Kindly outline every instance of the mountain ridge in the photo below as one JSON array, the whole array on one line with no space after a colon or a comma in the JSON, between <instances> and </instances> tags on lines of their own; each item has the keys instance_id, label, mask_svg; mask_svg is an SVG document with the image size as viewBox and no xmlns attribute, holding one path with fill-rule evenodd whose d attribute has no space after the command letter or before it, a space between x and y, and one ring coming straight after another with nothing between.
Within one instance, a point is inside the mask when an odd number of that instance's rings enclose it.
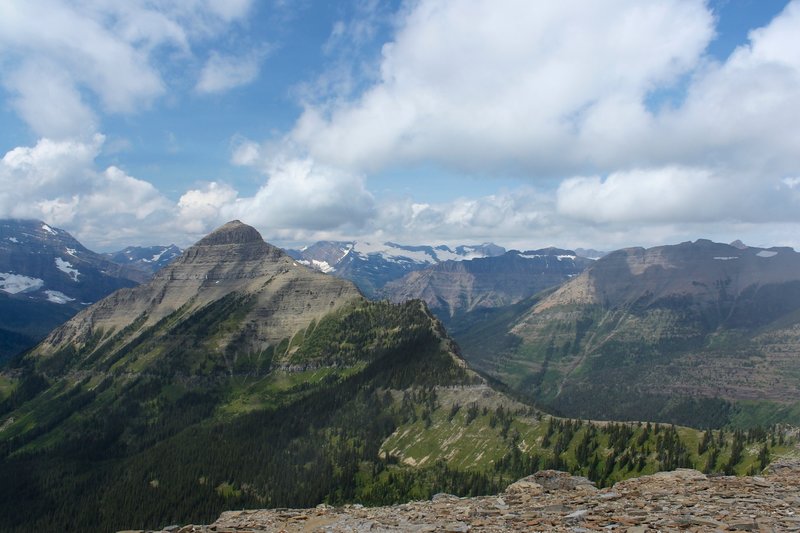
<instances>
[{"instance_id":1,"label":"mountain ridge","mask_svg":"<svg viewBox=\"0 0 800 533\"><path fill-rule=\"evenodd\" d=\"M550 247L544 249L521 252L512 250L498 256L459 261L445 261L408 274L397 280L387 283L378 294L394 302L399 302L409 299L421 299L444 321L449 324L457 314L470 312L478 308L490 308L512 305L545 289L558 285L583 271L592 261L578 256L572 251Z\"/></svg>"},{"instance_id":2,"label":"mountain ridge","mask_svg":"<svg viewBox=\"0 0 800 533\"><path fill-rule=\"evenodd\" d=\"M474 330L453 333L473 365L562 413L589 418L652 419L695 425L726 423L749 410L761 409L797 422L800 409L796 408L798 384L790 378L798 369L792 354L800 350L800 338L796 332L800 307L800 255L789 248L740 248L702 240L652 248L629 248L610 253L561 286L498 313L474 325ZM750 405L747 401L766 402L772 407ZM702 408L718 417L701 416Z\"/></svg>"}]
</instances>

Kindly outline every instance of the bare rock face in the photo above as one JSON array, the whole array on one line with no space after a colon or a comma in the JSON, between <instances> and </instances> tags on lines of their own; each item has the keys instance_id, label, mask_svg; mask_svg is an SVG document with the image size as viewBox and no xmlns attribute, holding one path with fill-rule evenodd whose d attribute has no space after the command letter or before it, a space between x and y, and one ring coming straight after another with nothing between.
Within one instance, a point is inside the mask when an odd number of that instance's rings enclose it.
<instances>
[{"instance_id":1,"label":"bare rock face","mask_svg":"<svg viewBox=\"0 0 800 533\"><path fill-rule=\"evenodd\" d=\"M588 485L580 478L561 472L549 471L525 478L511 485L502 495L459 499L450 495L438 495L431 500L377 508L352 505L339 508L321 505L314 509L247 510L226 512L212 525L172 526L164 530L183 533L275 531L298 532L338 532L371 531L386 532L435 531L454 532L553 531L557 532L614 531L637 533L652 531L762 531L779 532L800 530L800 465L786 465L765 477L708 477L694 470L677 470L629 480L601 490L579 490ZM531 479L558 481L550 491Z\"/></svg>"},{"instance_id":2,"label":"bare rock face","mask_svg":"<svg viewBox=\"0 0 800 533\"><path fill-rule=\"evenodd\" d=\"M298 264L278 248L264 242L257 230L238 221L232 221L219 228L188 249L167 267L157 272L151 282L135 288L120 290L82 312L49 335L37 349L33 356L47 356L66 346L83 347L94 335L107 337L135 324L138 330L142 330L179 311L185 316L234 292L255 299L244 322L250 344L255 348L276 343L342 305L361 297L355 286L350 282L312 271Z\"/></svg>"}]
</instances>

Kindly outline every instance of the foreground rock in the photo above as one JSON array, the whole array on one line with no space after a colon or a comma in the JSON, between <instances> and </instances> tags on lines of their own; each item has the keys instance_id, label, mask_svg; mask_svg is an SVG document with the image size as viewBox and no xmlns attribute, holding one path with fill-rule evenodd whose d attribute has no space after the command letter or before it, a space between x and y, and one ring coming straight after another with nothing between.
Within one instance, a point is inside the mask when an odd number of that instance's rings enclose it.
<instances>
[{"instance_id":1,"label":"foreground rock","mask_svg":"<svg viewBox=\"0 0 800 533\"><path fill-rule=\"evenodd\" d=\"M205 526L173 526L164 530L182 533L197 532L251 532L274 531L363 532L426 531L455 532L478 531L552 531L581 532L602 530L634 533L650 531L744 531L777 532L800 531L800 461L777 464L762 477L708 477L698 471L682 469L620 482L610 488L599 490L585 479L554 471L539 472L513 484L500 496L462 498L438 493L431 500L386 507L370 508L354 505L337 508L321 505L314 509L296 510L255 510L225 512L215 523Z\"/></svg>"}]
</instances>

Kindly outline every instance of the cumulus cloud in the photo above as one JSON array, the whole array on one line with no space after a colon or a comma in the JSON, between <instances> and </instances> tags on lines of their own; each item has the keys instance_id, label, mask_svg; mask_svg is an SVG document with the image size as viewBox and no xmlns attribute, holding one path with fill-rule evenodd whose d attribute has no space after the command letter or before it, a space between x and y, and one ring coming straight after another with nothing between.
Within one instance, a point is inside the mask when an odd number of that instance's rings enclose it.
<instances>
[{"instance_id":1,"label":"cumulus cloud","mask_svg":"<svg viewBox=\"0 0 800 533\"><path fill-rule=\"evenodd\" d=\"M707 221L736 214L736 193L725 187L726 180L714 175L707 169L676 167L614 172L603 180L599 176L570 178L562 182L557 191L557 210L561 214L588 222L665 222L673 220L694 221Z\"/></svg>"},{"instance_id":2,"label":"cumulus cloud","mask_svg":"<svg viewBox=\"0 0 800 533\"><path fill-rule=\"evenodd\" d=\"M795 173L800 165L800 154L796 149L800 140L800 132L796 126L800 118L800 56L794 52L800 45L800 2L794 0L767 26L750 32L748 43L737 48L724 63L710 62L697 72L688 88L684 104L676 109L669 109L659 117L657 127L651 135L652 151L663 160L678 160L749 169L756 173Z\"/></svg>"},{"instance_id":3,"label":"cumulus cloud","mask_svg":"<svg viewBox=\"0 0 800 533\"><path fill-rule=\"evenodd\" d=\"M95 131L96 119L91 102L97 100L104 113L130 113L147 106L167 90L154 54L157 49L167 47L185 56L190 54L190 42L213 34L246 14L251 1L220 2L209 0L195 0L184 2L169 2L156 6L145 0L125 2L83 2L79 4L62 0L43 0L36 2L13 0L0 3L0 81L13 96L12 105L37 134L51 138L85 135L86 131Z\"/></svg>"},{"instance_id":4,"label":"cumulus cloud","mask_svg":"<svg viewBox=\"0 0 800 533\"><path fill-rule=\"evenodd\" d=\"M382 202L376 219L371 222L371 228L378 238L403 241L412 243L421 242L423 235L425 242L448 242L479 241L518 242L532 235L540 235L554 223L553 216L554 212L552 195L530 187L522 187L516 190L476 198L462 197L450 201L437 203L416 201L412 198L388 200Z\"/></svg>"},{"instance_id":5,"label":"cumulus cloud","mask_svg":"<svg viewBox=\"0 0 800 533\"><path fill-rule=\"evenodd\" d=\"M610 160L622 157L622 142L605 143L606 130L595 125L600 118L623 110L629 123L625 140L647 125L648 114L643 103L647 94L657 86L669 85L694 67L713 34L713 17L701 1L663 0L646 3L618 0L613 5L572 1L547 3L513 0L458 3L424 0L413 5L392 42L384 45L379 81L354 100L309 105L292 132L292 139L307 146L315 158L352 168L376 169L400 161L434 160L461 168L484 169L506 164L519 165L539 173L573 170L585 165L589 149L595 150L596 143L606 147L602 156ZM616 127L616 121L605 126Z\"/></svg>"},{"instance_id":6,"label":"cumulus cloud","mask_svg":"<svg viewBox=\"0 0 800 533\"><path fill-rule=\"evenodd\" d=\"M104 137L96 134L90 142L41 140L34 147L19 147L7 152L0 163L0 216L5 217L43 219L55 225L71 229L95 245L104 246L127 239L139 239L161 227L168 219L173 206L152 184L127 175L122 169L112 166L102 171L96 169L95 161L104 143Z\"/></svg>"},{"instance_id":7,"label":"cumulus cloud","mask_svg":"<svg viewBox=\"0 0 800 533\"><path fill-rule=\"evenodd\" d=\"M240 199L223 209L224 216L229 219L238 218L274 231L281 231L283 235L290 235L293 230L307 231L320 230L331 230L347 226L352 229L359 228L374 214L374 198L366 188L364 176L318 164L310 159L288 159L274 162L267 171L268 180L252 197Z\"/></svg>"},{"instance_id":8,"label":"cumulus cloud","mask_svg":"<svg viewBox=\"0 0 800 533\"><path fill-rule=\"evenodd\" d=\"M179 211L178 216L181 227L191 234L200 235L206 233L213 228L223 222L222 209L235 201L238 195L237 191L228 185L215 182L211 182L200 189L193 189L183 194L179 200L177 206Z\"/></svg>"},{"instance_id":9,"label":"cumulus cloud","mask_svg":"<svg viewBox=\"0 0 800 533\"><path fill-rule=\"evenodd\" d=\"M37 218L71 231L88 245L105 250L135 244L153 244L155 239L186 245L228 220L239 219L256 226L272 239L296 239L336 232L361 232L376 215L376 202L366 188L364 176L345 172L315 163L309 159L289 159L276 161L265 168L265 182L253 196L243 196L228 183L212 182L186 192L175 202L168 199L151 183L132 176L117 166L98 168L97 158L106 139L101 135L96 135L89 141L42 139L32 147L18 147L6 153L0 162L0 217Z\"/></svg>"},{"instance_id":10,"label":"cumulus cloud","mask_svg":"<svg viewBox=\"0 0 800 533\"><path fill-rule=\"evenodd\" d=\"M535 180L561 178L548 217L568 226L577 221L617 232L623 224L640 223L662 228L657 234L680 233L676 228L698 223L747 224L798 220L794 181L780 181L796 174L800 165L800 55L800 1L793 0L771 23L750 33L748 41L721 62L704 54L714 34L714 18L709 6L700 0L617 1L600 5L570 2L540 3L511 0L458 3L422 0L401 11L397 34L383 48L379 79L358 95L308 102L288 139L296 146L305 147L316 160L344 168L377 171L408 163L431 162L481 175L509 169ZM503 211L486 198L479 202L465 201L447 207L449 216L461 216L465 233L500 213L513 220L515 211ZM678 98L654 105L649 98L660 92L674 93ZM437 208L416 206L420 216L431 216ZM438 218L445 227L453 227L451 219ZM339 26L332 38L345 31Z\"/></svg>"}]
</instances>

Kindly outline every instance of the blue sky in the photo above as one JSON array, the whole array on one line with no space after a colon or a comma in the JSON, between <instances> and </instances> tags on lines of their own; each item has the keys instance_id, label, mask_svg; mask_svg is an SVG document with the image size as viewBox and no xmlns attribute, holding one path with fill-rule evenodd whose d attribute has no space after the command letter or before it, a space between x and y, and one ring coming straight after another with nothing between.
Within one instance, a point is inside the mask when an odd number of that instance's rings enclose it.
<instances>
[{"instance_id":1,"label":"blue sky","mask_svg":"<svg viewBox=\"0 0 800 533\"><path fill-rule=\"evenodd\" d=\"M0 192L0 217L36 217L72 232L92 249L109 250L131 244L188 243L229 219L238 218L257 227L272 243L294 245L327 238L451 244L491 241L523 249L551 245L608 249L634 245L655 245L705 237L726 242L738 238L752 244L800 246L800 53L800 2L768 0L639 0L539 2L526 0L302 1L205 0L112 2L99 0L11 0L0 4Z\"/></svg>"}]
</instances>

